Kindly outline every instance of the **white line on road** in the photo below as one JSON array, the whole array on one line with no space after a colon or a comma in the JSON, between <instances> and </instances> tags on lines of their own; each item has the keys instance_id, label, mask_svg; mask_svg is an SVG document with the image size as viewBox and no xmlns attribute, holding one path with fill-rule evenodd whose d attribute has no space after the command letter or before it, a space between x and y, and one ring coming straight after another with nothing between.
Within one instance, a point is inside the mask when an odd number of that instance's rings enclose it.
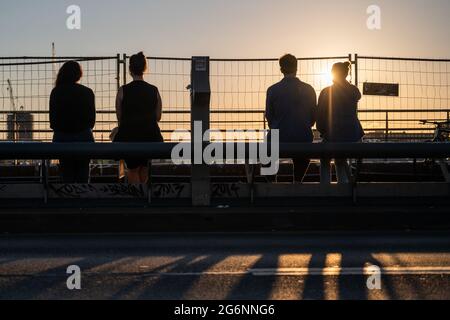
<instances>
[{"instance_id":1,"label":"white line on road","mask_svg":"<svg viewBox=\"0 0 450 320\"><path fill-rule=\"evenodd\" d=\"M319 268L306 268L271 268L251 269L244 271L216 271L194 272L103 272L105 273L88 271L82 273L87 276L101 276L124 277L190 277L213 276L253 276L257 277L280 276L369 276L375 273L370 267L360 268L333 267ZM386 276L407 275L450 275L450 266L446 267L437 266L433 267L423 267L405 266L403 267L381 267L381 274ZM0 273L0 278L21 277L58 277L62 275L51 273L44 273L36 274L32 273L16 274Z\"/></svg>"},{"instance_id":2,"label":"white line on road","mask_svg":"<svg viewBox=\"0 0 450 320\"><path fill-rule=\"evenodd\" d=\"M316 276L338 276L342 275L347 276L356 276L360 275L367 276L372 275L373 271L369 267L363 268L354 268L329 267L325 268L288 268L266 269L252 269L248 272L255 276L305 276L309 275ZM417 267L411 266L409 267L381 267L381 274L384 275L450 275L450 267Z\"/></svg>"}]
</instances>

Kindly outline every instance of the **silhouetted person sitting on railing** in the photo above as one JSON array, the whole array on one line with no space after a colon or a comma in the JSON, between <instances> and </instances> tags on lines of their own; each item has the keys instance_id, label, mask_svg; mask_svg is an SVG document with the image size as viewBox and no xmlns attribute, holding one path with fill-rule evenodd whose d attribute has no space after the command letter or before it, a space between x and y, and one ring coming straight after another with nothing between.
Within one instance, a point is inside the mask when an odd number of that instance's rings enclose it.
<instances>
[{"instance_id":1,"label":"silhouetted person sitting on railing","mask_svg":"<svg viewBox=\"0 0 450 320\"><path fill-rule=\"evenodd\" d=\"M321 134L324 142L337 143L360 142L364 135L364 131L358 117L357 111L358 103L361 98L361 94L358 88L347 81L351 66L350 62L334 64L332 70L334 84L324 89L319 98L317 120L317 129ZM350 183L350 169L347 159L335 159L335 163L338 183ZM331 183L331 172L330 159L322 159L321 170L321 179L323 183Z\"/></svg>"},{"instance_id":2,"label":"silhouetted person sitting on railing","mask_svg":"<svg viewBox=\"0 0 450 320\"><path fill-rule=\"evenodd\" d=\"M52 91L50 98L50 123L51 127L54 132L53 142L58 143L89 142L94 142L94 137L92 131L95 125L96 118L95 101L95 96L92 90L78 83L82 77L83 72L79 63L74 61L69 61L64 64L59 71L56 82L55 87ZM88 183L90 170L89 168L90 160L83 158L72 158L60 159L60 166L64 183Z\"/></svg>"},{"instance_id":3,"label":"silhouetted person sitting on railing","mask_svg":"<svg viewBox=\"0 0 450 320\"><path fill-rule=\"evenodd\" d=\"M312 86L301 81L296 76L298 69L298 61L296 57L288 54L279 59L281 70L285 78L278 83L269 88L267 93L266 116L270 129L273 130L278 129L280 133L280 143L309 143L313 142L314 137L312 129L315 123L315 114L317 101L315 91ZM297 158L293 159L294 165L294 174L295 182L302 183L310 163L310 159Z\"/></svg>"},{"instance_id":4,"label":"silhouetted person sitting on railing","mask_svg":"<svg viewBox=\"0 0 450 320\"><path fill-rule=\"evenodd\" d=\"M119 126L117 134L114 139L114 142L164 142L158 122L162 119L162 100L158 88L144 81L143 75L147 70L147 60L144 54L141 52L130 57L129 71L134 81L120 88L116 100L116 109ZM128 182L131 184L143 184L148 182L149 174L149 165L150 159L142 158L130 158L125 160L127 167Z\"/></svg>"}]
</instances>

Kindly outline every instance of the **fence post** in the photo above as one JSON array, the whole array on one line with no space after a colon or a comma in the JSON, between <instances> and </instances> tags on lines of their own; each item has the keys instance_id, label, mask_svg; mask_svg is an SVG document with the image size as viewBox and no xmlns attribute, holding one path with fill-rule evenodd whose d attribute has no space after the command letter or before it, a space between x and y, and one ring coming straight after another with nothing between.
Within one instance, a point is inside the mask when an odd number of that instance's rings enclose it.
<instances>
[{"instance_id":1,"label":"fence post","mask_svg":"<svg viewBox=\"0 0 450 320\"><path fill-rule=\"evenodd\" d=\"M385 141L388 142L389 140L389 113L390 112L386 111L386 118L385 122L386 120L385 127Z\"/></svg>"},{"instance_id":2,"label":"fence post","mask_svg":"<svg viewBox=\"0 0 450 320\"><path fill-rule=\"evenodd\" d=\"M48 203L49 187L49 172L48 168L49 164L49 160L45 159L43 159L42 162L42 181L44 189L44 203L46 204Z\"/></svg>"},{"instance_id":3,"label":"fence post","mask_svg":"<svg viewBox=\"0 0 450 320\"><path fill-rule=\"evenodd\" d=\"M126 85L127 83L127 71L128 73L127 66L127 55L125 54L123 54L122 65L123 63L123 85Z\"/></svg>"},{"instance_id":4,"label":"fence post","mask_svg":"<svg viewBox=\"0 0 450 320\"><path fill-rule=\"evenodd\" d=\"M210 139L209 135L203 142L204 135L210 128L210 100L211 96L210 79L210 61L209 57L192 57L191 74L191 116L192 170L191 174L192 198L192 202L193 206L209 206L211 202L211 190L209 166L204 161L203 152L206 144ZM199 157L201 151L201 160Z\"/></svg>"},{"instance_id":5,"label":"fence post","mask_svg":"<svg viewBox=\"0 0 450 320\"><path fill-rule=\"evenodd\" d=\"M355 54L354 65L354 78L355 86L359 87L358 70L358 54Z\"/></svg>"},{"instance_id":6,"label":"fence post","mask_svg":"<svg viewBox=\"0 0 450 320\"><path fill-rule=\"evenodd\" d=\"M116 73L117 87L117 89L118 91L121 85L119 84L121 83L120 80L120 69L121 61L120 54L117 54L117 58L115 59L117 59L116 63L117 61L116 68L117 68Z\"/></svg>"}]
</instances>

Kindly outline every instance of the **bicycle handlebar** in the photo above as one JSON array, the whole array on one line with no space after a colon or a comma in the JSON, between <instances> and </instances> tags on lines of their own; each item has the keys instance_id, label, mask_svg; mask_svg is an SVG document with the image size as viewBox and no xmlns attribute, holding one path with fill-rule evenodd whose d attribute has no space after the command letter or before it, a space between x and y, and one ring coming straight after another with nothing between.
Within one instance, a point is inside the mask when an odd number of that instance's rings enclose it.
<instances>
[{"instance_id":1,"label":"bicycle handlebar","mask_svg":"<svg viewBox=\"0 0 450 320\"><path fill-rule=\"evenodd\" d=\"M450 121L441 122L437 122L425 120L420 120L420 123L424 125L428 124L432 124L438 126L446 125L450 125Z\"/></svg>"}]
</instances>

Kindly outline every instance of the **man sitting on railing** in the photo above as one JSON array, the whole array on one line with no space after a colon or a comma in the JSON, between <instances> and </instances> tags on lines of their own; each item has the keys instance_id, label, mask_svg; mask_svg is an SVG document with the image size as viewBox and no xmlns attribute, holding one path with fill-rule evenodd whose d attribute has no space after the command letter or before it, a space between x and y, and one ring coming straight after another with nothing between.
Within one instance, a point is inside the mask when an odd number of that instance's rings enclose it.
<instances>
[{"instance_id":1,"label":"man sitting on railing","mask_svg":"<svg viewBox=\"0 0 450 320\"><path fill-rule=\"evenodd\" d=\"M280 130L280 143L304 143L313 142L314 137L312 129L315 123L315 114L317 101L316 93L312 86L301 81L296 77L298 69L298 59L294 56L289 54L280 58L279 63L285 78L278 83L269 88L267 93L266 116L269 126L271 130ZM294 163L294 174L295 182L301 183L309 167L310 159L298 159L293 159Z\"/></svg>"}]
</instances>

